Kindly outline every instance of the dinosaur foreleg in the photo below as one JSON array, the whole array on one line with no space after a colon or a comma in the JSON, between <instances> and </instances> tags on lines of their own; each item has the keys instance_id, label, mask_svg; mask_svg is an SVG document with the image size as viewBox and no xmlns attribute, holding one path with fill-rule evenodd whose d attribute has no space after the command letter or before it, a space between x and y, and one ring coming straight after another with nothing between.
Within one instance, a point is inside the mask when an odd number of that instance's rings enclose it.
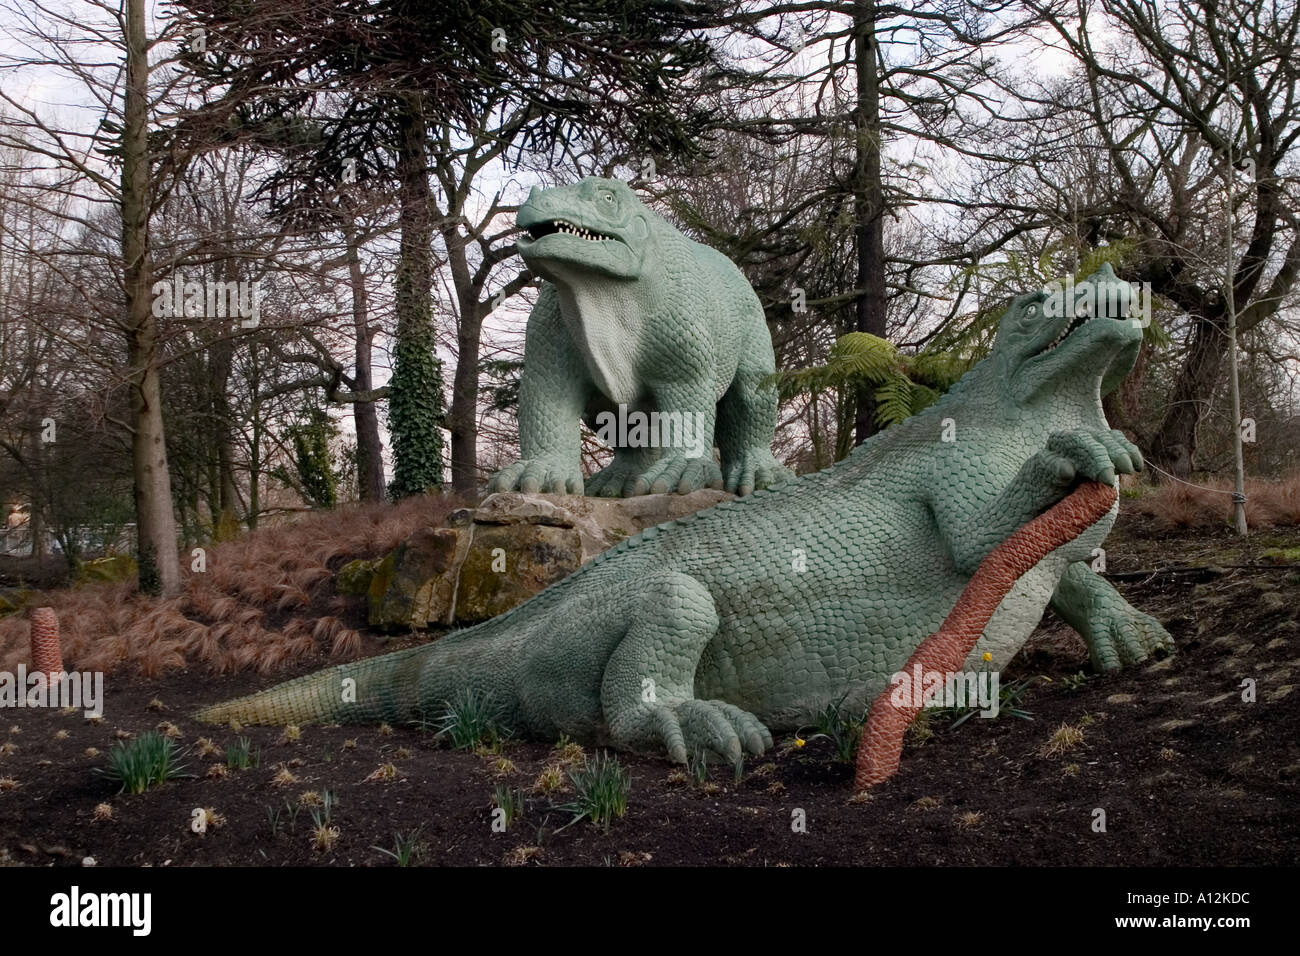
<instances>
[{"instance_id":1,"label":"dinosaur foreleg","mask_svg":"<svg viewBox=\"0 0 1300 956\"><path fill-rule=\"evenodd\" d=\"M986 505L958 517L940 520L957 572L971 576L996 546L1063 497L1078 478L1113 485L1117 473L1133 473L1141 468L1142 459L1136 448L1118 431L1073 430L1052 433L1045 447L1027 460L1007 487ZM950 506L950 502L962 496L936 494L934 504L936 511ZM1073 560L1081 560L1085 555L1072 555Z\"/></svg>"},{"instance_id":2,"label":"dinosaur foreleg","mask_svg":"<svg viewBox=\"0 0 1300 956\"><path fill-rule=\"evenodd\" d=\"M718 405L717 442L720 453L725 490L742 495L774 485L793 477L793 473L778 462L770 449L771 438L775 430L777 411L777 396L775 387L760 384L772 370L770 353L765 357L745 352L741 357L735 378Z\"/></svg>"},{"instance_id":3,"label":"dinosaur foreleg","mask_svg":"<svg viewBox=\"0 0 1300 956\"><path fill-rule=\"evenodd\" d=\"M664 572L649 578L629 616L633 622L606 664L601 690L602 708L614 745L631 749L650 750L665 749L672 760L682 763L699 750L710 752L738 767L745 752L760 754L773 744L770 733L756 717L726 702L697 700L694 696L694 676L700 657L717 629L719 620L710 591L696 579L678 572Z\"/></svg>"},{"instance_id":4,"label":"dinosaur foreleg","mask_svg":"<svg viewBox=\"0 0 1300 956\"><path fill-rule=\"evenodd\" d=\"M544 285L527 324L525 350L528 360L521 376L519 406L520 460L498 471L488 482L488 492L513 491L581 494L584 488L581 470L579 419L595 388L581 355L571 341L560 314L554 286Z\"/></svg>"},{"instance_id":5,"label":"dinosaur foreleg","mask_svg":"<svg viewBox=\"0 0 1300 956\"><path fill-rule=\"evenodd\" d=\"M1173 639L1157 619L1133 608L1107 581L1083 563L1073 563L1067 569L1051 598L1051 605L1065 621L1082 635L1089 649L1093 665L1099 671L1116 670L1122 666L1141 662L1157 651L1173 651Z\"/></svg>"},{"instance_id":6,"label":"dinosaur foreleg","mask_svg":"<svg viewBox=\"0 0 1300 956\"><path fill-rule=\"evenodd\" d=\"M646 432L646 439L654 445L659 455L623 489L624 496L671 492L686 494L705 487L721 488L723 483L720 469L713 456L716 405L711 383L704 375L690 380L669 383L655 388L653 405L657 412Z\"/></svg>"}]
</instances>

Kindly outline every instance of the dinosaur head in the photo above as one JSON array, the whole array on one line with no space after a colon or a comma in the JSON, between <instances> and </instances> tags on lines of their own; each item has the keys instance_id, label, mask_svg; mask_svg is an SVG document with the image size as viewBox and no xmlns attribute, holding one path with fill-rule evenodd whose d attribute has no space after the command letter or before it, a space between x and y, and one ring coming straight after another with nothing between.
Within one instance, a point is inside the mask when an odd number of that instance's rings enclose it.
<instances>
[{"instance_id":1,"label":"dinosaur head","mask_svg":"<svg viewBox=\"0 0 1300 956\"><path fill-rule=\"evenodd\" d=\"M517 225L527 233L517 240L517 248L531 271L554 282L557 272L589 271L620 279L634 279L640 276L650 229L651 214L627 185L617 180L589 177L575 184L545 189L534 188L517 214Z\"/></svg>"},{"instance_id":2,"label":"dinosaur head","mask_svg":"<svg viewBox=\"0 0 1300 956\"><path fill-rule=\"evenodd\" d=\"M1130 284L1119 280L1107 263L1085 281L1064 288L1046 289L1017 297L1001 319L993 347L997 372L1017 405L1027 407L1047 397L1077 394L1082 400L1092 400L1113 390L1132 369L1142 340L1142 327L1128 315L1135 295Z\"/></svg>"}]
</instances>

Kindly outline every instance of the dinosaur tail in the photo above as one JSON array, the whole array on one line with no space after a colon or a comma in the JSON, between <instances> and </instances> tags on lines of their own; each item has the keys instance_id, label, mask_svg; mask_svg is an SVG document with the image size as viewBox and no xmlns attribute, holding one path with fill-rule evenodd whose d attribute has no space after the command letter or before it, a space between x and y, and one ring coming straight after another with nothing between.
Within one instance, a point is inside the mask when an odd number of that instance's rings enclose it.
<instances>
[{"instance_id":1,"label":"dinosaur tail","mask_svg":"<svg viewBox=\"0 0 1300 956\"><path fill-rule=\"evenodd\" d=\"M527 628L516 626L512 611L484 623L449 634L432 643L331 667L238 699L210 706L196 714L196 719L211 723L238 722L251 724L278 725L320 723L397 723L437 717L446 703L468 689L492 698L502 717L511 717L518 705L516 681L517 643L525 637Z\"/></svg>"},{"instance_id":2,"label":"dinosaur tail","mask_svg":"<svg viewBox=\"0 0 1300 956\"><path fill-rule=\"evenodd\" d=\"M967 584L954 607L938 631L922 641L902 669L909 672L918 664L924 672L948 673L957 671L975 646L996 609L1019 578L1052 551L1083 533L1086 529L1106 515L1116 500L1116 490L1109 485L1087 481L1062 500L1015 532L986 557ZM896 706L888 688L871 704L858 749L854 789L860 792L891 777L898 769L905 730L921 709L919 705Z\"/></svg>"},{"instance_id":3,"label":"dinosaur tail","mask_svg":"<svg viewBox=\"0 0 1300 956\"><path fill-rule=\"evenodd\" d=\"M225 723L233 720L249 724L281 725L329 722L354 723L402 720L417 709L421 672L437 645L422 646L325 669L278 685L257 693L207 707L195 715L196 719L210 723Z\"/></svg>"}]
</instances>

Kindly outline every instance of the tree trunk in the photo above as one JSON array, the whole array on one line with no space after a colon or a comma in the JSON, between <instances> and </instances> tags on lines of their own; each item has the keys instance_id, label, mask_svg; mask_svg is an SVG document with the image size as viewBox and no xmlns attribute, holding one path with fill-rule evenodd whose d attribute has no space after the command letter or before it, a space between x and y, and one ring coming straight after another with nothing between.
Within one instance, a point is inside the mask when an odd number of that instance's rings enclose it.
<instances>
[{"instance_id":1,"label":"tree trunk","mask_svg":"<svg viewBox=\"0 0 1300 956\"><path fill-rule=\"evenodd\" d=\"M128 335L128 380L133 430L132 443L139 585L146 592L167 596L180 590L180 569L163 422L158 354L158 329L151 305L152 265L149 247L150 170L147 137L147 94L148 68L144 0L126 0L126 44L127 48L122 146L122 247Z\"/></svg>"},{"instance_id":2,"label":"tree trunk","mask_svg":"<svg viewBox=\"0 0 1300 956\"><path fill-rule=\"evenodd\" d=\"M1103 397L1103 409L1110 427L1123 431L1140 446L1149 445L1149 435L1142 432L1139 427L1141 416L1141 400L1151 348L1144 342L1139 349L1133 369L1114 391Z\"/></svg>"},{"instance_id":3,"label":"tree trunk","mask_svg":"<svg viewBox=\"0 0 1300 956\"><path fill-rule=\"evenodd\" d=\"M449 417L452 445L452 473L453 487L456 492L467 497L474 497L478 491L477 441L478 435L478 396L480 384L479 354L482 322L476 315L478 303L472 303L468 314L462 310L458 332L458 357L453 380L452 402Z\"/></svg>"},{"instance_id":4,"label":"tree trunk","mask_svg":"<svg viewBox=\"0 0 1300 956\"><path fill-rule=\"evenodd\" d=\"M32 443L28 468L30 495L28 530L30 537L32 558L39 563L45 558L45 512L48 496L41 480L46 475L43 462L44 457L42 444L40 418L35 416L30 431ZM70 563L75 565L75 555L65 555Z\"/></svg>"},{"instance_id":5,"label":"tree trunk","mask_svg":"<svg viewBox=\"0 0 1300 956\"><path fill-rule=\"evenodd\" d=\"M211 425L210 434L215 458L214 537L219 541L236 536L240 525L238 493L234 477L233 424L228 392L233 363L233 340L222 335L208 347L208 357Z\"/></svg>"},{"instance_id":6,"label":"tree trunk","mask_svg":"<svg viewBox=\"0 0 1300 956\"><path fill-rule=\"evenodd\" d=\"M403 131L398 159L399 187L399 259L395 281L395 308L397 319L394 368L389 397L389 425L394 457L393 495L400 498L440 488L443 480L443 405L441 363L437 357L431 310L431 225L427 151L427 126L420 93L405 93L397 115Z\"/></svg>"},{"instance_id":7,"label":"tree trunk","mask_svg":"<svg viewBox=\"0 0 1300 956\"><path fill-rule=\"evenodd\" d=\"M350 218L345 217L343 226L346 243L346 252L351 286L355 335L355 390L362 392L373 389L372 356L373 331L368 323L368 300L354 225ZM385 484L378 416L374 401L353 402L354 423L357 437L357 462L359 494L362 501L383 501L385 493Z\"/></svg>"},{"instance_id":8,"label":"tree trunk","mask_svg":"<svg viewBox=\"0 0 1300 956\"><path fill-rule=\"evenodd\" d=\"M855 0L853 32L857 98L854 110L855 156L853 187L857 261L857 286L860 291L856 304L856 330L884 338L886 334L886 309L883 228L884 203L881 176L881 134L879 77L877 71L876 0ZM870 388L861 388L857 396L855 418L855 444L859 444L876 431L874 394Z\"/></svg>"},{"instance_id":9,"label":"tree trunk","mask_svg":"<svg viewBox=\"0 0 1300 956\"><path fill-rule=\"evenodd\" d=\"M252 447L249 457L249 496L247 518L247 523L250 530L256 530L260 513L260 483L261 467L260 444L263 432L260 408L255 408L251 431L251 443Z\"/></svg>"},{"instance_id":10,"label":"tree trunk","mask_svg":"<svg viewBox=\"0 0 1300 956\"><path fill-rule=\"evenodd\" d=\"M448 421L452 444L452 478L454 490L465 497L474 497L478 490L477 447L478 427L478 397L480 377L479 362L482 322L479 306L479 290L474 284L465 251L465 240L453 226L443 230L452 277L458 300L458 355L453 379L452 400ZM459 208L453 207L453 214L459 213Z\"/></svg>"},{"instance_id":11,"label":"tree trunk","mask_svg":"<svg viewBox=\"0 0 1300 956\"><path fill-rule=\"evenodd\" d=\"M1194 467L1198 428L1212 399L1224 357L1224 331L1217 321L1203 316L1195 316L1186 357L1178 372L1170 396L1168 409L1155 434L1150 454L1157 465L1180 477L1186 477Z\"/></svg>"}]
</instances>

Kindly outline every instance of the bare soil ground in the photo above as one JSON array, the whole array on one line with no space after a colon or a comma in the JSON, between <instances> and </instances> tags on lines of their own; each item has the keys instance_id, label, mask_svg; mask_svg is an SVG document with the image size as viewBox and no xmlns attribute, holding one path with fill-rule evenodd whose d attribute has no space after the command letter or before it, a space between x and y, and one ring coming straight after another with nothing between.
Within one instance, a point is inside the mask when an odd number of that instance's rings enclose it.
<instances>
[{"instance_id":1,"label":"bare soil ground","mask_svg":"<svg viewBox=\"0 0 1300 956\"><path fill-rule=\"evenodd\" d=\"M533 788L544 768L560 759L553 742L509 741L500 755L450 750L416 727L304 727L294 743L278 728L212 729L187 718L195 709L330 663L320 651L271 676L242 672L218 677L194 663L149 680L122 669L107 676L104 719L46 710L0 710L0 862L16 865L78 865L89 855L100 865L395 865L378 847L394 848L394 834L419 831L417 862L430 865L640 865L1063 864L1119 865L1294 864L1300 856L1300 571L1286 560L1260 558L1266 548L1300 548L1300 529L1261 531L1246 550L1225 530L1170 530L1127 504L1108 546L1108 573L1134 604L1163 620L1178 642L1178 654L1112 675L1091 677L1082 640L1050 615L1002 680L1040 676L1021 703L1034 718L971 719L955 729L936 718L912 735L899 774L862 803L851 800L851 770L819 739L798 747L786 736L768 757L748 763L739 783L721 768L703 785L687 782L662 760L620 754L633 779L627 813L606 832L585 821L567 827L572 792L541 793ZM191 776L132 797L95 773L115 740L165 723L175 725ZM492 831L492 795L498 783L523 790L526 812L504 833ZM338 836L327 850L314 846L309 793L337 795L331 822ZM243 735L260 749L260 766L213 777L228 745ZM215 810L223 822L199 836L190 829L195 808ZM400 647L364 636L363 654ZM220 753L200 755L199 738L210 737ZM1255 702L1242 700L1245 678L1255 680ZM369 779L390 763L396 779ZM806 833L791 828L798 810L806 820ZM1098 809L1105 812L1105 833L1094 830ZM1075 742L1053 754L1050 742Z\"/></svg>"}]
</instances>

